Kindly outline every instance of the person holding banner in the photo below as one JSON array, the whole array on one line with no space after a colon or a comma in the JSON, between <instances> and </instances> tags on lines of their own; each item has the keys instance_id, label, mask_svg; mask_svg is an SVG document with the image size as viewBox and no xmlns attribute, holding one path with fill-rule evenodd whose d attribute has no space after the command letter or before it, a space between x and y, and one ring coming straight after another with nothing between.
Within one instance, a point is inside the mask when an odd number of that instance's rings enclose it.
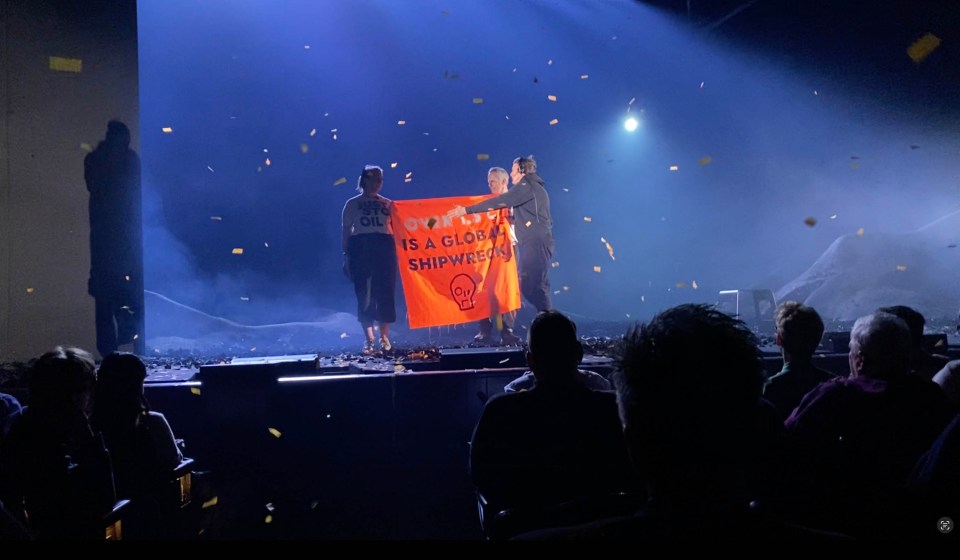
<instances>
[{"instance_id":1,"label":"person holding banner","mask_svg":"<svg viewBox=\"0 0 960 560\"><path fill-rule=\"evenodd\" d=\"M516 311L509 311L505 313L499 313L499 310L493 309L490 317L479 321L479 332L474 338L475 342L482 343L487 343L493 340L494 325L501 334L500 340L503 345L517 345L522 340L513 333L513 329L516 315ZM492 194L499 195L508 192L509 173L501 167L492 167L488 172L488 185ZM516 237L514 225L508 222L509 243L516 246ZM498 266L495 270L502 273ZM508 212L505 208L502 212Z\"/></svg>"},{"instance_id":2,"label":"person holding banner","mask_svg":"<svg viewBox=\"0 0 960 560\"><path fill-rule=\"evenodd\" d=\"M555 246L553 237L549 198L544 186L544 181L537 173L537 165L532 155L514 159L510 175L514 188L495 197L467 207L456 206L446 214L448 218L457 218L468 214L485 212L501 208L513 208L519 249L520 286L523 297L540 312L552 309L548 275L549 265Z\"/></svg>"},{"instance_id":3,"label":"person holding banner","mask_svg":"<svg viewBox=\"0 0 960 560\"><path fill-rule=\"evenodd\" d=\"M393 202L379 194L383 184L383 171L379 166L366 165L359 178L357 190L362 193L347 201L342 212L342 247L344 259L343 272L353 282L358 304L358 319L367 338L362 352L369 355L375 351L374 323L380 323L380 348L388 352L391 348L389 337L390 324L396 321L396 313L394 297L397 271L397 257L390 217Z\"/></svg>"}]
</instances>

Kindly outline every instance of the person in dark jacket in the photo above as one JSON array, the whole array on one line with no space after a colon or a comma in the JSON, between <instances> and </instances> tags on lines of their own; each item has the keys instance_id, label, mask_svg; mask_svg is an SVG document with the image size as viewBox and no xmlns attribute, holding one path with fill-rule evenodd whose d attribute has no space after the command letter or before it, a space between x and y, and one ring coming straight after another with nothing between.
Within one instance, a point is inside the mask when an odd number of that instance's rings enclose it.
<instances>
[{"instance_id":1,"label":"person in dark jacket","mask_svg":"<svg viewBox=\"0 0 960 560\"><path fill-rule=\"evenodd\" d=\"M514 186L508 192L467 207L457 206L446 215L451 218L457 218L466 214L479 213L504 208L513 208L519 256L519 268L521 291L524 298L540 312L552 309L548 274L549 266L555 247L552 231L552 222L549 197L543 180L537 173L537 164L532 155L516 158L513 162L510 176Z\"/></svg>"}]
</instances>

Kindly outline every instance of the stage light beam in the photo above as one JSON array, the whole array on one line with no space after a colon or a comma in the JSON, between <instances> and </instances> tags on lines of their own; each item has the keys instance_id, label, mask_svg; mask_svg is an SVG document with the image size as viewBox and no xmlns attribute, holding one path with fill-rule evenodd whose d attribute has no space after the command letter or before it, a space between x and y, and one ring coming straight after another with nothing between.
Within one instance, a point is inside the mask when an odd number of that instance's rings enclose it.
<instances>
[{"instance_id":1,"label":"stage light beam","mask_svg":"<svg viewBox=\"0 0 960 560\"><path fill-rule=\"evenodd\" d=\"M638 120L630 116L624 123L624 127L627 131L632 132L638 128L639 124Z\"/></svg>"}]
</instances>

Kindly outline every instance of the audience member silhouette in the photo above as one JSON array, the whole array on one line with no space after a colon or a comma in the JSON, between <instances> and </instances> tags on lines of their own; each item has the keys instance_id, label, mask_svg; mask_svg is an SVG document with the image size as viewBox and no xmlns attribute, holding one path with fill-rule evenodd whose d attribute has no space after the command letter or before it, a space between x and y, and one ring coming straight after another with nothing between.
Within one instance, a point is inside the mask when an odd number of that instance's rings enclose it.
<instances>
[{"instance_id":1,"label":"audience member silhouette","mask_svg":"<svg viewBox=\"0 0 960 560\"><path fill-rule=\"evenodd\" d=\"M813 364L812 357L820 342L824 331L823 321L815 309L793 301L789 301L780 305L775 313L776 342L781 348L783 363L781 371L767 380L763 392L763 397L774 406L779 422L783 422L797 406L805 394L822 382L834 378L834 374L817 367Z\"/></svg>"},{"instance_id":2,"label":"audience member silhouette","mask_svg":"<svg viewBox=\"0 0 960 560\"><path fill-rule=\"evenodd\" d=\"M589 388L596 391L608 391L614 389L609 380L597 373L587 370L577 369L577 378ZM504 392L518 392L530 390L536 386L536 377L533 372L528 370L519 377L513 380L504 387Z\"/></svg>"},{"instance_id":3,"label":"audience member silhouette","mask_svg":"<svg viewBox=\"0 0 960 560\"><path fill-rule=\"evenodd\" d=\"M22 412L22 408L20 402L12 395L4 393L0 393L0 442L8 431L13 422Z\"/></svg>"},{"instance_id":4,"label":"audience member silhouette","mask_svg":"<svg viewBox=\"0 0 960 560\"><path fill-rule=\"evenodd\" d=\"M9 512L21 517L40 538L103 538L102 517L114 506L115 498L110 458L99 435L94 433L88 421L92 393L96 378L93 359L88 352L75 348L58 347L37 360L29 375L30 403L13 424L0 450L0 497Z\"/></svg>"},{"instance_id":5,"label":"audience member silhouette","mask_svg":"<svg viewBox=\"0 0 960 560\"><path fill-rule=\"evenodd\" d=\"M893 314L905 322L910 332L912 345L911 356L911 372L925 379L931 379L950 361L949 357L931 353L924 346L924 328L926 321L923 315L917 311L907 306L891 306L878 309L878 311Z\"/></svg>"},{"instance_id":6,"label":"audience member silhouette","mask_svg":"<svg viewBox=\"0 0 960 560\"><path fill-rule=\"evenodd\" d=\"M173 471L183 458L172 431L164 415L151 410L144 394L144 380L147 374L144 364L136 355L125 353L113 353L103 359L98 372L92 417L93 427L101 432L112 460L118 498L132 499L142 534L153 527L159 529L164 519L159 519Z\"/></svg>"},{"instance_id":7,"label":"audience member silhouette","mask_svg":"<svg viewBox=\"0 0 960 560\"><path fill-rule=\"evenodd\" d=\"M497 395L487 403L476 426L471 444L471 472L477 491L489 501L491 511L545 507L595 495L634 489L613 392L592 391L578 378L577 367L583 354L574 323L558 311L547 311L536 315L529 330L527 360L536 378L536 386L527 391Z\"/></svg>"},{"instance_id":8,"label":"audience member silhouette","mask_svg":"<svg viewBox=\"0 0 960 560\"><path fill-rule=\"evenodd\" d=\"M123 122L109 121L105 139L86 157L84 177L90 195L89 204L91 265L88 291L95 299L97 350L103 357L116 350L120 345L133 344L136 353L143 354L144 335L143 302L143 272L140 161L136 153L130 149L130 131Z\"/></svg>"},{"instance_id":9,"label":"audience member silhouette","mask_svg":"<svg viewBox=\"0 0 960 560\"><path fill-rule=\"evenodd\" d=\"M806 395L785 424L788 439L789 489L793 499L791 506L796 513L815 525L856 535L875 536L886 527L884 519L893 519L890 509L896 505L890 494L903 486L914 465L954 415L954 410L939 387L929 380L910 374L912 344L907 324L892 314L878 312L856 320L851 332L849 358L851 376L826 381Z\"/></svg>"},{"instance_id":10,"label":"audience member silhouette","mask_svg":"<svg viewBox=\"0 0 960 560\"><path fill-rule=\"evenodd\" d=\"M754 334L741 322L707 305L685 304L659 313L648 323L633 328L625 335L619 353L619 370L614 377L626 440L638 477L646 483L650 500L631 516L606 520L578 527L535 533L523 538L603 539L644 540L692 538L711 540L806 536L772 520L757 505L751 506L758 453L763 368Z\"/></svg>"}]
</instances>

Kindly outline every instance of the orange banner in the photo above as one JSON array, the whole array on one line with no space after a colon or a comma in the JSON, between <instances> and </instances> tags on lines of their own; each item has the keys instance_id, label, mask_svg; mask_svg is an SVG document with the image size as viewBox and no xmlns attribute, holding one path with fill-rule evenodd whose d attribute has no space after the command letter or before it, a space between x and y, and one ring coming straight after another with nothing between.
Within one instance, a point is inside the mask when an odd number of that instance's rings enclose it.
<instances>
[{"instance_id":1,"label":"orange banner","mask_svg":"<svg viewBox=\"0 0 960 560\"><path fill-rule=\"evenodd\" d=\"M455 206L470 206L492 196L477 196L398 201L393 201L392 225L398 256L400 272L408 313L409 327L416 328L457 324L480 320L495 314L519 309L521 305L516 257L509 235L508 210L504 209L449 219L444 215Z\"/></svg>"}]
</instances>

